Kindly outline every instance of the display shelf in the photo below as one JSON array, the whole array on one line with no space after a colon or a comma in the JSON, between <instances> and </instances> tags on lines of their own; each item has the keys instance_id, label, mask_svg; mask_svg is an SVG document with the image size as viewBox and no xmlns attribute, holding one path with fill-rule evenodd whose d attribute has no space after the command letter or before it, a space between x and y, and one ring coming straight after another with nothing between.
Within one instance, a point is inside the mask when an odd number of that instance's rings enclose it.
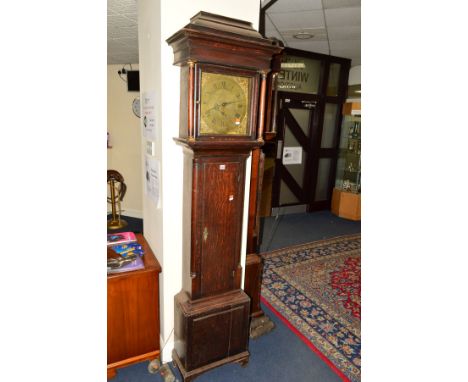
<instances>
[{"instance_id":1,"label":"display shelf","mask_svg":"<svg viewBox=\"0 0 468 382\"><path fill-rule=\"evenodd\" d=\"M332 204L331 209L333 213L341 217L353 220L360 220L360 204L361 200L360 196L361 188L361 126L360 103L352 102L344 105L343 110L343 119L340 138L339 152L335 184L332 197Z\"/></svg>"},{"instance_id":2,"label":"display shelf","mask_svg":"<svg viewBox=\"0 0 468 382\"><path fill-rule=\"evenodd\" d=\"M339 150L339 154L337 168L337 175L335 183L335 188L347 192L360 193L361 185L361 165L360 161L361 147L361 122L360 115L345 114L343 118ZM343 110L351 110L351 108L343 108Z\"/></svg>"}]
</instances>

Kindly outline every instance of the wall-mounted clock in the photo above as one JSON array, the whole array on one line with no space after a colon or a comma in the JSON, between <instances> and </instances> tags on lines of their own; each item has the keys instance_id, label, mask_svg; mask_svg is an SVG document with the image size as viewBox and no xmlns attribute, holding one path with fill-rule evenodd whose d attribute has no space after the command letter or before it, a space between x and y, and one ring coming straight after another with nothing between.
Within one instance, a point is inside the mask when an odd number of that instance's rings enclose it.
<instances>
[{"instance_id":1,"label":"wall-mounted clock","mask_svg":"<svg viewBox=\"0 0 468 382\"><path fill-rule=\"evenodd\" d=\"M140 102L140 98L138 97L137 97L133 100L132 105L132 109L134 114L139 118L140 118L141 114Z\"/></svg>"}]
</instances>

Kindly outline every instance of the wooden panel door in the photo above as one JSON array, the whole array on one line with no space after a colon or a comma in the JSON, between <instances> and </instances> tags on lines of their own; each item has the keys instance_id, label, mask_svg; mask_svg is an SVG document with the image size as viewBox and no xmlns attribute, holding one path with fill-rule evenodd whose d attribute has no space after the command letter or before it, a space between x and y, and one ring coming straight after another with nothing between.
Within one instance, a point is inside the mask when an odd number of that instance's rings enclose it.
<instances>
[{"instance_id":1,"label":"wooden panel door","mask_svg":"<svg viewBox=\"0 0 468 382\"><path fill-rule=\"evenodd\" d=\"M303 211L312 211L330 208L338 151L337 146L339 130L339 121L340 111L337 103L322 103L318 97L302 94L287 93L279 92L278 138L278 146L275 169L272 206L277 208L282 207L303 207ZM284 151L292 148L301 151L301 159L299 163L287 164Z\"/></svg>"},{"instance_id":2,"label":"wooden panel door","mask_svg":"<svg viewBox=\"0 0 468 382\"><path fill-rule=\"evenodd\" d=\"M275 168L275 177L273 187L273 194L272 207L285 207L303 205L305 210L310 201L310 185L311 159L314 154L312 151L311 138L316 110L316 101L302 99L296 95L292 94L279 93L279 101L280 105L279 110L277 143L278 145ZM285 150L294 150L295 154L299 154L300 158L296 163L288 164L286 160L283 161Z\"/></svg>"},{"instance_id":3,"label":"wooden panel door","mask_svg":"<svg viewBox=\"0 0 468 382\"><path fill-rule=\"evenodd\" d=\"M205 297L225 292L234 289L240 255L243 195L244 189L244 160L237 158L220 158L202 160L200 164L200 174L203 179L201 183L203 187L200 195L201 213L199 221L200 259L200 293Z\"/></svg>"}]
</instances>

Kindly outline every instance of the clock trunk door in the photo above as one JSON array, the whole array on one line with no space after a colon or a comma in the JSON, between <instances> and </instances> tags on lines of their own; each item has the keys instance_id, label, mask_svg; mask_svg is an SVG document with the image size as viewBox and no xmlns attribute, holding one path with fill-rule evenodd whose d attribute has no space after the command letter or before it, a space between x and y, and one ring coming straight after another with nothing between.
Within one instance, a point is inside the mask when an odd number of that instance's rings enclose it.
<instances>
[{"instance_id":1,"label":"clock trunk door","mask_svg":"<svg viewBox=\"0 0 468 382\"><path fill-rule=\"evenodd\" d=\"M200 164L202 190L199 201L201 208L201 215L198 238L201 242L200 265L200 294L205 297L225 292L236 288L236 282L240 253L243 196L244 188L244 159L239 157L233 158L226 159L220 158L207 158L202 160Z\"/></svg>"}]
</instances>

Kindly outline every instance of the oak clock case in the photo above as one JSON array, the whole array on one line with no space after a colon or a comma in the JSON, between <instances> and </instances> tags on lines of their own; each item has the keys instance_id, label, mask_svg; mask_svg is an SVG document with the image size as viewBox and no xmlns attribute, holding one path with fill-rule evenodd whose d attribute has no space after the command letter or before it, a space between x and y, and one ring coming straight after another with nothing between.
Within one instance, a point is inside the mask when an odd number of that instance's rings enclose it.
<instances>
[{"instance_id":1,"label":"oak clock case","mask_svg":"<svg viewBox=\"0 0 468 382\"><path fill-rule=\"evenodd\" d=\"M185 381L189 381L207 370L233 362L245 365L249 358L248 350L250 299L241 288L242 269L241 264L242 224L244 208L245 173L246 161L253 148L262 146L263 113L266 75L269 70L272 54L278 50L270 40L263 38L248 22L202 12L192 17L190 23L167 40L174 52L174 64L181 67L179 134L174 140L183 147L184 171L182 290L174 298L174 330L175 346L172 356Z\"/></svg>"}]
</instances>

